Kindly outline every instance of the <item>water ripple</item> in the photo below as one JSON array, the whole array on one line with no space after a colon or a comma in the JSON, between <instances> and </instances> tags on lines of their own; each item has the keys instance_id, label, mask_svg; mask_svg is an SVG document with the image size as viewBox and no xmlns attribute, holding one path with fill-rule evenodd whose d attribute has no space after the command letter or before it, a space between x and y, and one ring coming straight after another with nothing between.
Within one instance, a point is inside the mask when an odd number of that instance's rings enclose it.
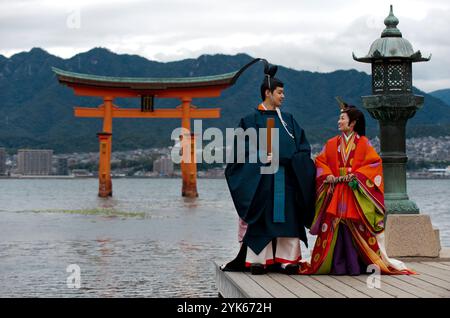
<instances>
[{"instance_id":1,"label":"water ripple","mask_svg":"<svg viewBox=\"0 0 450 318\"><path fill-rule=\"evenodd\" d=\"M165 180L127 179L114 180L114 198L103 199L96 197L97 181L92 179L76 180L10 180L0 179L0 200L2 204L0 230L0 297L217 297L213 261L224 262L233 258L237 252L237 217L224 180L199 180L199 198L195 200L180 197L181 180L172 179ZM409 195L419 206L422 213L430 214L434 225L440 228L442 245L450 246L450 209L447 199L450 195L450 180L408 180ZM70 264L77 264L81 271L81 289L68 289L66 268ZM305 249L302 256L308 257L310 252ZM314 238L309 236L312 247Z\"/></svg>"}]
</instances>

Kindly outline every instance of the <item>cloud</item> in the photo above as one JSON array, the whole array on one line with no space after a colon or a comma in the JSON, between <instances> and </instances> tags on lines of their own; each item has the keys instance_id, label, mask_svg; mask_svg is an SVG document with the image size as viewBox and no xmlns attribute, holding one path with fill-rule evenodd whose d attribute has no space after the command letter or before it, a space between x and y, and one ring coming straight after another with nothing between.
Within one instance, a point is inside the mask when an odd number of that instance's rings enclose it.
<instances>
[{"instance_id":1,"label":"cloud","mask_svg":"<svg viewBox=\"0 0 450 318\"><path fill-rule=\"evenodd\" d=\"M296 69L325 72L341 69L356 68L370 73L370 66L353 61L351 53L361 56L367 54L370 44L379 37L384 27L383 20L387 16L390 2L394 3L394 12L400 21L399 28L416 49L420 49L424 53L433 53L433 59L427 63L419 63L413 68L415 84L426 91L448 87L450 76L448 68L443 66L450 63L450 38L447 34L450 29L450 4L443 0L429 2L418 0L381 0L376 2L351 0L324 1L286 0L273 1L265 0L230 0L226 1L186 0L135 0L131 1L109 0L79 0L75 5L70 1L41 0L33 1L29 0L15 1L5 0L0 3L0 54L9 55L38 46L62 57L69 57L93 47L100 46L106 47L118 53L138 54L152 60L169 61L196 57L202 54L222 53L226 54L247 53L253 56L265 57L275 63Z\"/></svg>"}]
</instances>

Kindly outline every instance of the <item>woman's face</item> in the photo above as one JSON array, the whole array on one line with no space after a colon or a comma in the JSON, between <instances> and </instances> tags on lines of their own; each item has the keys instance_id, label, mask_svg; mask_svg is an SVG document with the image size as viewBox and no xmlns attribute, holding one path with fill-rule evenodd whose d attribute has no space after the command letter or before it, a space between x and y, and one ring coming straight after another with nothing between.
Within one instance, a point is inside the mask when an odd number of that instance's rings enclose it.
<instances>
[{"instance_id":1,"label":"woman's face","mask_svg":"<svg viewBox=\"0 0 450 318\"><path fill-rule=\"evenodd\" d=\"M352 132L355 124L354 120L350 125L349 120L349 118L347 113L341 113L338 122L338 127L339 131L346 133L348 133Z\"/></svg>"}]
</instances>

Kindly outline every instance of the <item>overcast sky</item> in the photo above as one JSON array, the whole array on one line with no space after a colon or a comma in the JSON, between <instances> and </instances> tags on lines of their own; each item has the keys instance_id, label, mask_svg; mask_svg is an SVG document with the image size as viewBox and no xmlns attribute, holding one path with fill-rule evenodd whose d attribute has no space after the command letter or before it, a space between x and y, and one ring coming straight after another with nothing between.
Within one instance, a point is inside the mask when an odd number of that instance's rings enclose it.
<instances>
[{"instance_id":1,"label":"overcast sky","mask_svg":"<svg viewBox=\"0 0 450 318\"><path fill-rule=\"evenodd\" d=\"M150 59L164 62L197 57L202 54L226 54L247 53L254 57L263 57L274 63L299 70L329 72L338 69L357 69L370 73L370 66L352 60L352 51L358 56L366 55L372 42L379 37L384 27L383 19L389 14L389 5L393 4L395 14L400 21L398 26L404 37L412 43L414 50L420 50L424 56L433 55L430 62L413 64L414 85L427 92L450 87L450 0L372 0L220 0L76 0L0 0L0 54L7 56L36 47L40 47L55 55L66 58L98 46L105 47L117 53L137 54Z\"/></svg>"}]
</instances>

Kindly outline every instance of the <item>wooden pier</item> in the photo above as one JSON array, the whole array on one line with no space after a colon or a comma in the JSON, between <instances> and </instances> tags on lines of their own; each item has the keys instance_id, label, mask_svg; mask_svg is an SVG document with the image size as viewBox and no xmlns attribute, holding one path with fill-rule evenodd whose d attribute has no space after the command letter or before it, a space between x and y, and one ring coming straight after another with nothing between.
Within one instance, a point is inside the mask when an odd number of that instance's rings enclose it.
<instances>
[{"instance_id":1,"label":"wooden pier","mask_svg":"<svg viewBox=\"0 0 450 318\"><path fill-rule=\"evenodd\" d=\"M380 288L369 288L367 282L369 275L351 276L316 275L288 275L276 273L271 273L264 275L252 275L247 272L224 272L219 269L219 264L216 263L216 284L220 296L226 298L450 298L450 260L426 261L407 262L407 266L416 271L420 275L397 275L393 276L381 275Z\"/></svg>"}]
</instances>

